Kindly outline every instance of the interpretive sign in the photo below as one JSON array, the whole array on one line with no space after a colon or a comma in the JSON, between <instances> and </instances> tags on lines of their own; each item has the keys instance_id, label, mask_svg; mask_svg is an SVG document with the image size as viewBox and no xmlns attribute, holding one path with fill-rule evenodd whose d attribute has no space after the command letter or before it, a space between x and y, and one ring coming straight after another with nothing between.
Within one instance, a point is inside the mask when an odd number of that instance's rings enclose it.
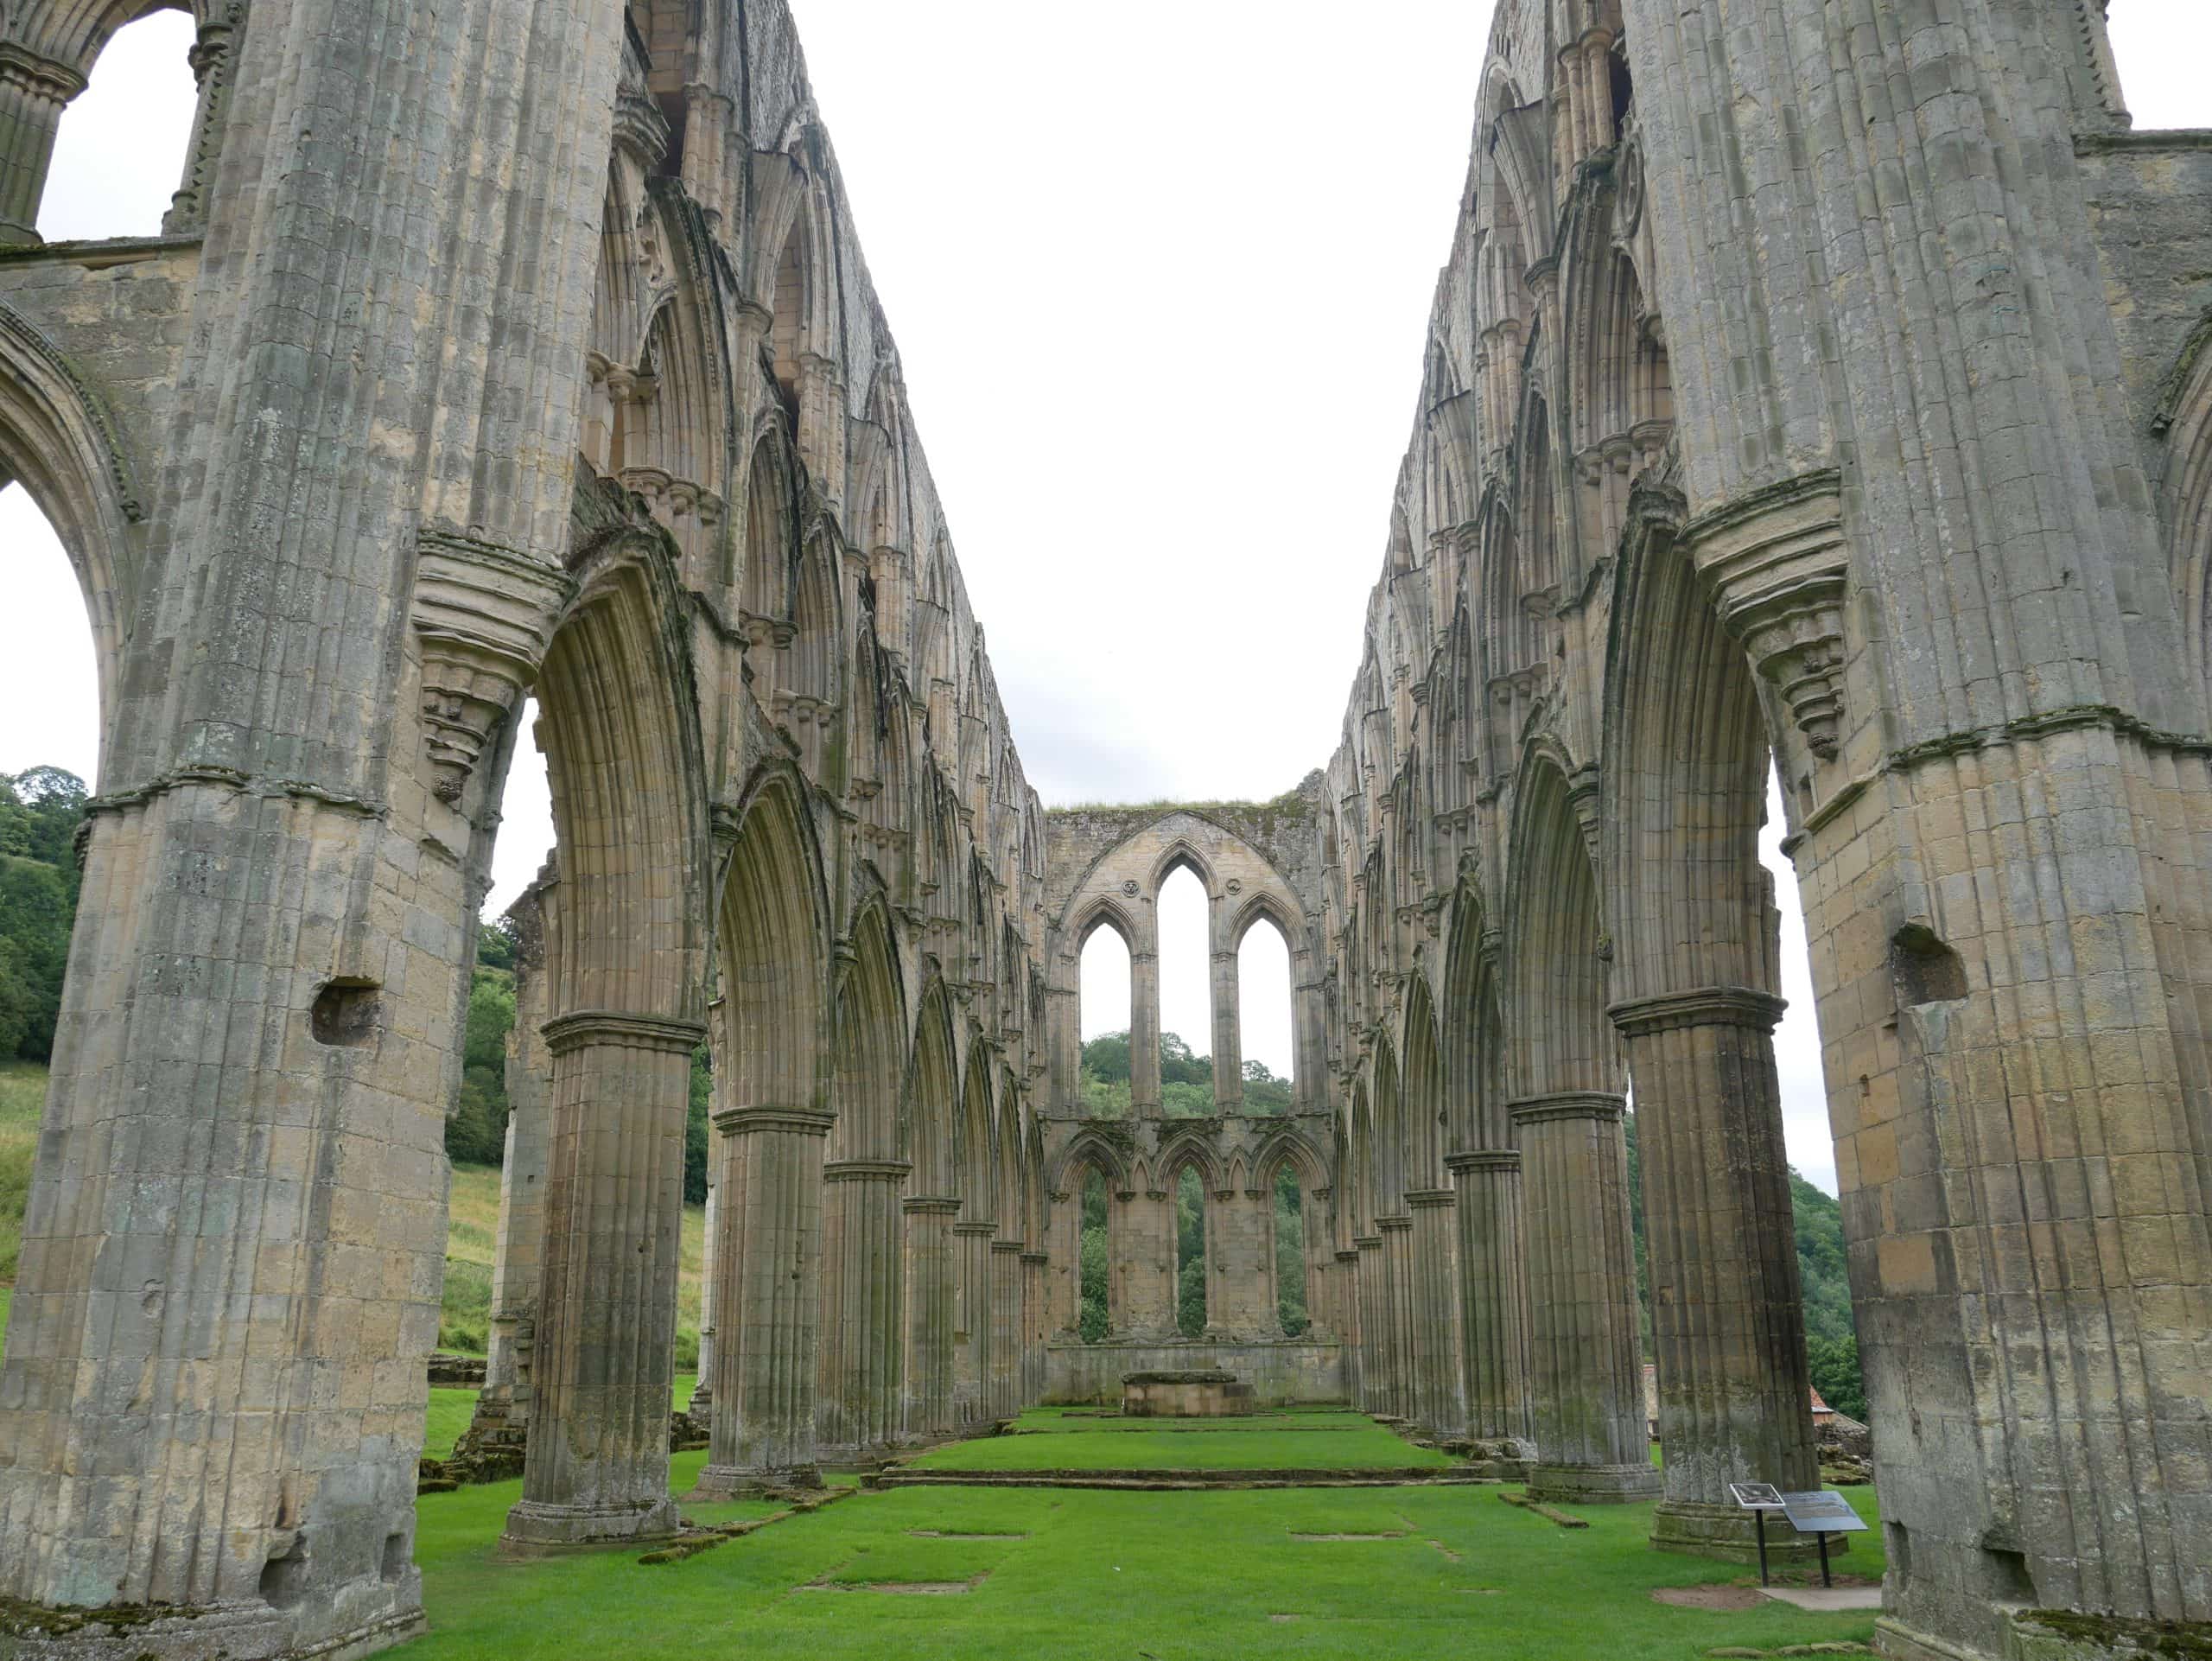
<instances>
[{"instance_id":1,"label":"interpretive sign","mask_svg":"<svg viewBox=\"0 0 2212 1661\"><path fill-rule=\"evenodd\" d=\"M1797 1532L1825 1533L1866 1530L1868 1525L1840 1494L1834 1491L1811 1491L1783 1493L1781 1497L1782 1509Z\"/></svg>"},{"instance_id":2,"label":"interpretive sign","mask_svg":"<svg viewBox=\"0 0 2212 1661\"><path fill-rule=\"evenodd\" d=\"M1756 1482L1731 1482L1728 1486L1740 1508L1759 1511L1783 1510L1783 1499L1779 1490L1773 1484Z\"/></svg>"}]
</instances>

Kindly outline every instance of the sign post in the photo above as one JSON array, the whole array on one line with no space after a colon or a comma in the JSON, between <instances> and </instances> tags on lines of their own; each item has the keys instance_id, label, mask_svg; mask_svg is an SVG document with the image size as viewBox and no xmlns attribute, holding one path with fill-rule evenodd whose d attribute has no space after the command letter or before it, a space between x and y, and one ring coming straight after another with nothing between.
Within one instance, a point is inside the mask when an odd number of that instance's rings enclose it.
<instances>
[{"instance_id":1,"label":"sign post","mask_svg":"<svg viewBox=\"0 0 2212 1661\"><path fill-rule=\"evenodd\" d=\"M1816 1535L1824 1588L1832 1585L1827 1540L1830 1533L1864 1531L1869 1527L1840 1494L1831 1490L1789 1492L1780 1495L1782 1510L1797 1532Z\"/></svg>"},{"instance_id":2,"label":"sign post","mask_svg":"<svg viewBox=\"0 0 2212 1661\"><path fill-rule=\"evenodd\" d=\"M1764 1516L1768 1511L1784 1510L1783 1497L1773 1485L1756 1482L1732 1482L1728 1486L1738 1505L1754 1513L1761 1583L1763 1587L1769 1583L1767 1546L1764 1532Z\"/></svg>"}]
</instances>

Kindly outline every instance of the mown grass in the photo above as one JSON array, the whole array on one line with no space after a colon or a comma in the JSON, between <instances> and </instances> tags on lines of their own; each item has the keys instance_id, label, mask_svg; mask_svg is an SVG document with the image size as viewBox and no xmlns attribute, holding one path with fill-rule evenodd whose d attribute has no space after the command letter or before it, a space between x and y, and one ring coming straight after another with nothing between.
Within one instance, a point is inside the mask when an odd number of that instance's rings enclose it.
<instances>
[{"instance_id":1,"label":"mown grass","mask_svg":"<svg viewBox=\"0 0 2212 1661\"><path fill-rule=\"evenodd\" d=\"M1023 1415L1014 1434L966 1441L933 1450L911 1462L918 1468L999 1471L1050 1469L1375 1469L1450 1467L1454 1461L1440 1452L1415 1448L1365 1416L1348 1411L1268 1417L1205 1428L1065 1416L1045 1410Z\"/></svg>"},{"instance_id":2,"label":"mown grass","mask_svg":"<svg viewBox=\"0 0 2212 1661\"><path fill-rule=\"evenodd\" d=\"M679 1564L645 1567L620 1551L518 1566L496 1562L493 1548L518 1482L423 1499L417 1543L433 1634L407 1651L422 1661L538 1661L601 1652L638 1661L735 1652L770 1658L929 1658L932 1661L1103 1661L1347 1657L1498 1661L1689 1661L1710 1649L1868 1639L1872 1614L1813 1615L1777 1603L1726 1613L1659 1606L1654 1588L1751 1580L1741 1568L1650 1550L1651 1506L1582 1508L1589 1528L1572 1531L1501 1503L1495 1487L1154 1494L1042 1490L914 1489L867 1494L740 1538ZM967 1582L974 1588L945 1595L902 1596L856 1588L888 1581ZM1878 1536L1858 1535L1843 1565L1855 1574L1879 1574ZM690 1486L703 1454L675 1461L676 1491ZM1297 1533L1387 1534L1378 1540L1298 1541ZM1020 1539L923 1538L913 1532L1018 1534ZM1175 1441L1184 1432L1121 1433L1123 1441ZM725 1507L685 1506L696 1521L721 1521ZM1872 1519L1872 1491L1851 1490L1853 1503Z\"/></svg>"}]
</instances>

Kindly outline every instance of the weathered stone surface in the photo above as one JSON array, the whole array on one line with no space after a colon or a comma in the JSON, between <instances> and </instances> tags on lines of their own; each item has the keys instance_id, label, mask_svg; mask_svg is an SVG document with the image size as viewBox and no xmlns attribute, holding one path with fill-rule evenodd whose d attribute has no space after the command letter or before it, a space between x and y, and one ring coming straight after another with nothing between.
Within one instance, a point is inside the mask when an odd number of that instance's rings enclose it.
<instances>
[{"instance_id":1,"label":"weathered stone surface","mask_svg":"<svg viewBox=\"0 0 2212 1661\"><path fill-rule=\"evenodd\" d=\"M723 1138L703 1359L718 1469L752 1483L989 1422L1031 1398L1103 1399L1130 1367L1226 1360L1263 1401L1351 1397L1581 1499L1647 1495L1621 1113L1634 1091L1668 1485L1657 1541L1728 1550L1726 1481L1814 1477L1772 1053L1777 943L1757 838L1773 767L1805 908L1890 1562L1882 1644L1897 1656L2168 1652L2212 1621L2212 140L2129 132L2096 4L1960 0L1928 19L1883 0L1503 2L1479 81L1476 145L1339 748L1277 800L1043 811L1023 777L784 6L470 1L200 8L198 130L164 236L47 248L33 230L56 124L108 32L77 0L21 0L0 11L0 466L51 518L88 594L105 722L80 907L0 1388L0 1588L28 1654L363 1654L420 1629L412 1511L443 1245L442 1119L456 1088L474 926L524 694L536 697L561 844L528 908L491 1359L464 1460L525 1463L514 1543L550 1549L664 1533L682 1136L692 1047L709 1042ZM1217 1118L1161 1113L1154 898L1179 867L1208 894ZM1109 1123L1081 1111L1077 953L1098 926L1132 948L1134 1112ZM1291 949L1294 1111L1243 1111L1235 948L1263 917ZM1206 1191L1207 1334L1176 1340L1173 1188L1192 1169ZM1082 1178L1109 1188L1109 1340L1077 1344ZM1271 1195L1286 1168L1300 1192L1310 1333L1283 1341Z\"/></svg>"}]
</instances>

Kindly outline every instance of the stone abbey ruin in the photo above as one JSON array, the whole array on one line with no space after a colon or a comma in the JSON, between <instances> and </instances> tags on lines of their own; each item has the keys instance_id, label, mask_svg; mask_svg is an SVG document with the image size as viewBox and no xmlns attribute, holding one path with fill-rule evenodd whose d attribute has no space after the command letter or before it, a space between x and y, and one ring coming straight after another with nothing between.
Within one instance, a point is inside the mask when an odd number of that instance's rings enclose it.
<instances>
[{"instance_id":1,"label":"stone abbey ruin","mask_svg":"<svg viewBox=\"0 0 2212 1661\"><path fill-rule=\"evenodd\" d=\"M1501 0L1480 77L1472 157L1339 747L1304 786L1268 805L1046 812L1027 783L781 0L194 0L200 103L185 181L159 237L44 246L33 229L57 123L107 36L148 0L0 3L0 476L27 486L75 559L94 620L105 731L67 985L0 1388L0 1655L364 1655L423 1627L412 1543L463 1009L505 774L534 696L559 842L532 894L491 1373L475 1435L527 1450L514 1550L646 1540L673 1530L668 1424L688 1056L716 1056L705 1487L734 1492L979 1427L1029 1403L1117 1395L1125 1370L1222 1367L1272 1402L1342 1399L1516 1458L1550 1499L1659 1498L1656 1545L1741 1551L1732 1478L1817 1486L1775 1063L1777 913L1754 847L1773 758L1807 919L1889 1563L1880 1643L1898 1658L2010 1656L2024 1609L2081 1611L2082 1653L2120 1647L2127 1622L2212 1619L2212 135L2131 131L2095 0ZM1187 867L1210 898L1217 1115L1162 1117L1154 895ZM1290 942L1297 1054L1290 1112L1240 1112L1235 946L1264 917ZM1131 1114L1088 1117L1077 1085L1081 943L1104 927L1131 948ZM1648 1461L1623 1115L1634 1082L1664 1473ZM1206 1189L1208 1333L1174 1341L1173 1192L1187 1168ZM1076 1335L1076 1193L1096 1173L1109 1192L1109 1335ZM1281 1329L1267 1196L1287 1168L1306 1206L1309 1332Z\"/></svg>"}]
</instances>

